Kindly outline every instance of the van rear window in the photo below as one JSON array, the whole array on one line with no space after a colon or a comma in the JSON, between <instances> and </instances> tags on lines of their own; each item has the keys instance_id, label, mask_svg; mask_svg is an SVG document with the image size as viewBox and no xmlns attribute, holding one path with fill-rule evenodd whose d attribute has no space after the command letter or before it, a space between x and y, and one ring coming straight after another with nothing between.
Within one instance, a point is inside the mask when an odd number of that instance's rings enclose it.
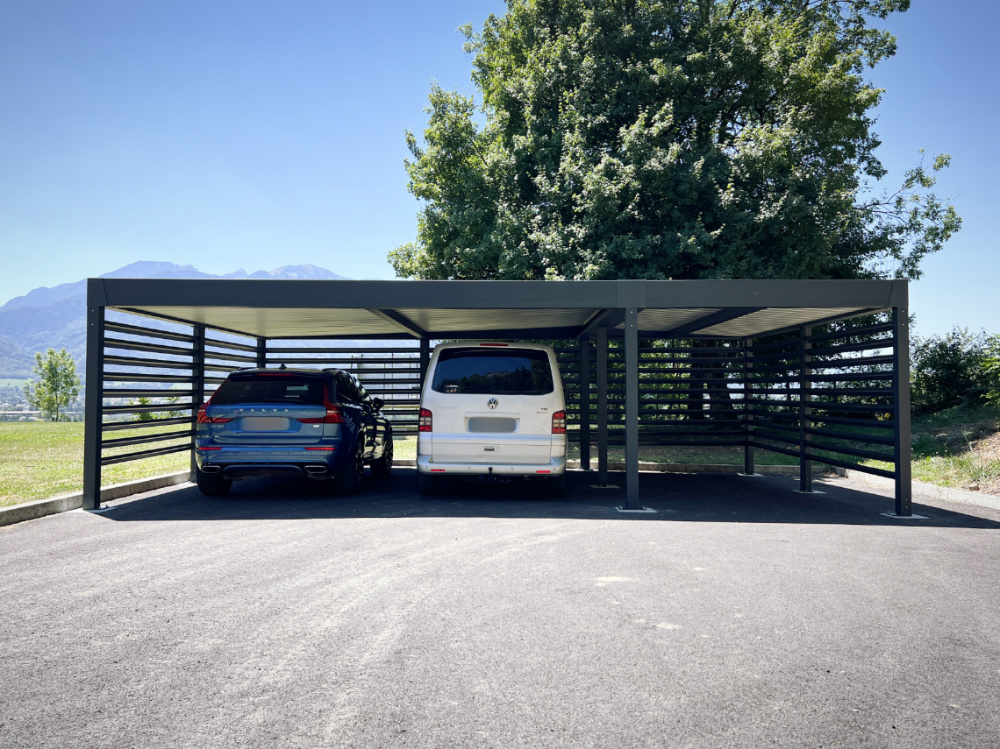
<instances>
[{"instance_id":1,"label":"van rear window","mask_svg":"<svg viewBox=\"0 0 1000 749\"><path fill-rule=\"evenodd\" d=\"M431 387L434 391L444 393L530 395L544 395L554 391L552 372L546 351L515 349L500 351L494 349L472 348L445 349L440 353Z\"/></svg>"},{"instance_id":2,"label":"van rear window","mask_svg":"<svg viewBox=\"0 0 1000 749\"><path fill-rule=\"evenodd\" d=\"M319 405L323 405L323 379L319 376L252 374L235 373L221 384L211 400L213 405L234 405L248 403L277 403Z\"/></svg>"}]
</instances>

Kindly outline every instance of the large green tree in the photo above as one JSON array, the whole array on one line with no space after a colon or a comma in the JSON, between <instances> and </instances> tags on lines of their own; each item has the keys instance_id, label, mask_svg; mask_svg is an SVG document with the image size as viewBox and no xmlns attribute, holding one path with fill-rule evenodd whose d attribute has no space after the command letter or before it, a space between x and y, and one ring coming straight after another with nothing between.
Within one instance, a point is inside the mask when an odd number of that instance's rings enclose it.
<instances>
[{"instance_id":1,"label":"large green tree","mask_svg":"<svg viewBox=\"0 0 1000 749\"><path fill-rule=\"evenodd\" d=\"M32 407L41 411L53 421L60 421L60 411L68 406L78 397L81 385L72 356L64 349L57 351L51 348L44 354L36 353L36 365L32 370L38 381L28 381L24 387L24 395Z\"/></svg>"},{"instance_id":2,"label":"large green tree","mask_svg":"<svg viewBox=\"0 0 1000 749\"><path fill-rule=\"evenodd\" d=\"M432 87L423 143L409 132L409 190L422 201L416 240L389 253L398 276L426 278L811 278L918 277L920 259L939 249L961 223L953 208L933 195L934 171L948 164L945 156L907 172L899 191L887 191L878 184L887 174L875 154L879 143L871 113L882 93L865 79L866 70L895 52L895 37L873 24L909 7L909 0L508 0L506 15L488 18L480 34L466 29L478 99Z\"/></svg>"}]
</instances>

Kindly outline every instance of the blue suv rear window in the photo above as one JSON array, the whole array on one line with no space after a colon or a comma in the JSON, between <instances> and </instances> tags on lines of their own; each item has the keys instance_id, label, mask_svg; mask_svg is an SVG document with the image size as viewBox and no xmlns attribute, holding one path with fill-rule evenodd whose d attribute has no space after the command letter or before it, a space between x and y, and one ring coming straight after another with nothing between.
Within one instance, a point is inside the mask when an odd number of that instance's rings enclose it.
<instances>
[{"instance_id":1,"label":"blue suv rear window","mask_svg":"<svg viewBox=\"0 0 1000 749\"><path fill-rule=\"evenodd\" d=\"M234 405L246 403L276 403L318 405L324 405L323 393L324 383L321 376L309 376L273 374L249 374L243 375L236 373L221 384L211 400L213 405Z\"/></svg>"},{"instance_id":2,"label":"blue suv rear window","mask_svg":"<svg viewBox=\"0 0 1000 749\"><path fill-rule=\"evenodd\" d=\"M546 351L515 349L507 351L479 348L456 348L441 351L435 370L432 389L438 392L453 393L527 395L543 395L553 392L554 387L550 363Z\"/></svg>"}]
</instances>

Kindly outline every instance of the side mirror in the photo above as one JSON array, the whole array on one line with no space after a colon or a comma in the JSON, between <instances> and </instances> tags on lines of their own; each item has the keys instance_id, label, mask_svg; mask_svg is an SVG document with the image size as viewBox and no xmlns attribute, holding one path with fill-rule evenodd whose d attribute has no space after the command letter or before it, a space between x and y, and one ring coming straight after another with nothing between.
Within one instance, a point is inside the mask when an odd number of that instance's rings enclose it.
<instances>
[{"instance_id":1,"label":"side mirror","mask_svg":"<svg viewBox=\"0 0 1000 749\"><path fill-rule=\"evenodd\" d=\"M372 398L372 404L375 410L378 411L382 410L385 404L381 398L374 397L376 398Z\"/></svg>"}]
</instances>

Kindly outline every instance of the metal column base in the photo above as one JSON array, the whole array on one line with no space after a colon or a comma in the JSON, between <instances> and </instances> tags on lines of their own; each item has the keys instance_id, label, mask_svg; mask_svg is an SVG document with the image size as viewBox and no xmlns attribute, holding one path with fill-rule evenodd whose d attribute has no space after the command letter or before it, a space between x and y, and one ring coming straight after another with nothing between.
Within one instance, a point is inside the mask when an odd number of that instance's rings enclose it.
<instances>
[{"instance_id":1,"label":"metal column base","mask_svg":"<svg viewBox=\"0 0 1000 749\"><path fill-rule=\"evenodd\" d=\"M617 512L621 513L638 514L657 514L656 510L651 508L627 509L621 506L615 508Z\"/></svg>"}]
</instances>

